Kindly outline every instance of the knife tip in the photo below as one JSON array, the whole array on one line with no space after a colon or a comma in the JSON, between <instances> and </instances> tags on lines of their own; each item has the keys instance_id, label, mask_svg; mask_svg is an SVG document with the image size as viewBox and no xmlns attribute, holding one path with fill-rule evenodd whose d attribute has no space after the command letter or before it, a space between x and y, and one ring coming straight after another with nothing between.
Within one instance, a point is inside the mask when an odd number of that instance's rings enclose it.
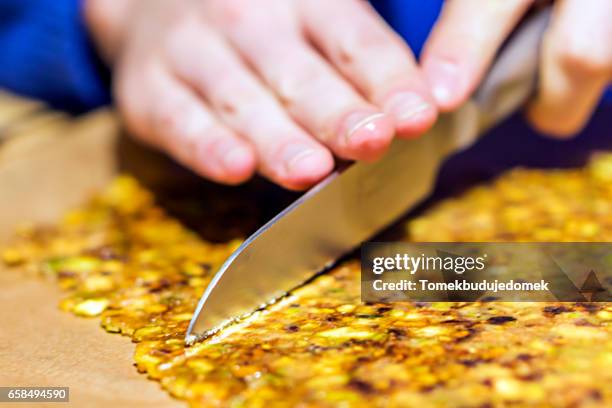
<instances>
[{"instance_id":1,"label":"knife tip","mask_svg":"<svg viewBox=\"0 0 612 408\"><path fill-rule=\"evenodd\" d=\"M187 334L185 338L185 342L186 346L191 346L197 342L198 340L198 336L196 335L191 334Z\"/></svg>"},{"instance_id":2,"label":"knife tip","mask_svg":"<svg viewBox=\"0 0 612 408\"><path fill-rule=\"evenodd\" d=\"M185 337L185 343L187 346L191 346L198 342L205 340L213 336L232 323L237 321L233 319L227 321L220 325L208 330L201 333L193 333L189 329Z\"/></svg>"}]
</instances>

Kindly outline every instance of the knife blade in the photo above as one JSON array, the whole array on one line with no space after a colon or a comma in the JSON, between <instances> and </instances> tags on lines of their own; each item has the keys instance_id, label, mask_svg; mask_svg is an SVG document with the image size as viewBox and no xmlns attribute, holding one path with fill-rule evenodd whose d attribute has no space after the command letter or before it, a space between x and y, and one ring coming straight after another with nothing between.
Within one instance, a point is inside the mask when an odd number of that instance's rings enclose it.
<instances>
[{"instance_id":1,"label":"knife blade","mask_svg":"<svg viewBox=\"0 0 612 408\"><path fill-rule=\"evenodd\" d=\"M473 97L457 111L443 116L428 133L415 140L395 140L386 155L375 163L360 162L333 173L294 202L248 238L222 265L203 294L188 328L185 340L188 345L217 332L219 328L272 302L332 265L336 260L390 224L424 199L432 190L439 167L446 157L471 145L478 136L519 108L530 96L535 86L539 43L549 18L550 11L545 9L523 22L499 54L488 74Z\"/></svg>"}]
</instances>

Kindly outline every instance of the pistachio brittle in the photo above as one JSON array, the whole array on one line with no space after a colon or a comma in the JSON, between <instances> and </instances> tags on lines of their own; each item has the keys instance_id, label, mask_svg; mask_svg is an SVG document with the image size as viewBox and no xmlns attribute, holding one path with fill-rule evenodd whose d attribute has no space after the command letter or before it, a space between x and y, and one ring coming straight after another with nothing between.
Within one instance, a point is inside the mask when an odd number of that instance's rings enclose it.
<instances>
[{"instance_id":1,"label":"pistachio brittle","mask_svg":"<svg viewBox=\"0 0 612 408\"><path fill-rule=\"evenodd\" d=\"M4 253L5 262L56 276L68 294L61 307L81 316L99 316L105 330L130 336L137 343L135 357L137 368L159 382L169 393L196 406L421 406L425 407L468 406L611 406L612 400L612 306L608 303L591 304L523 303L422 303L360 304L359 266L354 260L341 265L273 305L229 327L208 340L186 348L182 339L198 299L215 270L236 246L236 242L214 245L203 241L155 207L151 196L129 178L122 177L85 207L68 215L56 228L23 230L21 239ZM476 187L461 197L444 202L407 225L407 241L612 241L612 155L600 156L584 169L547 171L513 170L489 186Z\"/></svg>"}]
</instances>

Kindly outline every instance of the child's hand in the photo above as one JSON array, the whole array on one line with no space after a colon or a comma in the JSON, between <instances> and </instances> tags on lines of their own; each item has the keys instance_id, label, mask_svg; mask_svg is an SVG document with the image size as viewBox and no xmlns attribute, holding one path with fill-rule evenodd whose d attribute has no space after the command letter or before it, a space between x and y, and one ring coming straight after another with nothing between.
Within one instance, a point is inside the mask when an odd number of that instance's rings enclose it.
<instances>
[{"instance_id":1,"label":"child's hand","mask_svg":"<svg viewBox=\"0 0 612 408\"><path fill-rule=\"evenodd\" d=\"M551 24L544 40L541 58L539 85L537 97L528 109L528 117L536 127L548 133L563 136L574 134L586 124L612 77L612 0L557 0ZM425 48L422 60L423 69L441 111L451 110L463 103L478 84L500 45L534 0L447 0L443 12Z\"/></svg>"},{"instance_id":2,"label":"child's hand","mask_svg":"<svg viewBox=\"0 0 612 408\"><path fill-rule=\"evenodd\" d=\"M133 0L87 0L86 17L100 48L114 66L115 94L119 108L129 128L142 139L163 149L200 174L218 182L237 183L248 179L256 170L278 184L295 189L305 188L325 177L333 168L333 154L346 159L369 160L380 157L396 133L410 138L427 130L437 118L435 103L408 47L363 0Z\"/></svg>"}]
</instances>

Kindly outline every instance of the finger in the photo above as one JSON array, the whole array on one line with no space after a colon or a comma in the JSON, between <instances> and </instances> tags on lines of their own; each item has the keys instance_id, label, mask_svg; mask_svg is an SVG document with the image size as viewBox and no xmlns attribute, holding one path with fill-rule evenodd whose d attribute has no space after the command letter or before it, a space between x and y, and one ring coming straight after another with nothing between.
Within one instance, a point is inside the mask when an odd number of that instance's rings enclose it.
<instances>
[{"instance_id":1,"label":"finger","mask_svg":"<svg viewBox=\"0 0 612 408\"><path fill-rule=\"evenodd\" d=\"M272 95L262 86L222 39L213 31L204 27L191 28L184 24L181 35L177 35L174 42L170 45L168 58L177 74L206 98L216 113L226 125L250 141L256 150L259 161L259 171L274 182L291 189L300 189L310 186L324 177L333 169L333 158L328 150L322 146L302 129L292 121Z\"/></svg>"},{"instance_id":2,"label":"finger","mask_svg":"<svg viewBox=\"0 0 612 408\"><path fill-rule=\"evenodd\" d=\"M528 110L528 117L537 128L552 135L567 136L577 133L587 122L612 76L612 49L609 42L612 37L612 3L608 0L590 0L587 8L582 0L564 0L557 3L554 16L543 43L539 87L537 97Z\"/></svg>"},{"instance_id":3,"label":"finger","mask_svg":"<svg viewBox=\"0 0 612 408\"><path fill-rule=\"evenodd\" d=\"M450 0L445 3L442 13L426 43L421 61L424 74L440 109L446 111L455 109L465 102L481 80L500 46L533 0Z\"/></svg>"},{"instance_id":4,"label":"finger","mask_svg":"<svg viewBox=\"0 0 612 408\"><path fill-rule=\"evenodd\" d=\"M182 83L171 76L162 66L160 62L142 66L136 65L123 75L119 76L117 91L118 102L128 125L141 139L164 150L180 162L205 177L217 182L232 184L240 183L251 177L255 170L256 164L255 154L251 146L218 121L205 104Z\"/></svg>"},{"instance_id":5,"label":"finger","mask_svg":"<svg viewBox=\"0 0 612 408\"><path fill-rule=\"evenodd\" d=\"M373 159L381 155L389 145L394 135L394 126L392 118L368 102L317 53L307 43L296 26L276 25L274 21L292 21L291 12L285 8L290 6L290 2L266 1L260 5L270 11L271 15L266 19L261 19L257 16L247 16L237 24L225 24L221 21L217 23L226 30L228 37L274 92L292 117L311 134L328 146L339 156L350 159Z\"/></svg>"},{"instance_id":6,"label":"finger","mask_svg":"<svg viewBox=\"0 0 612 408\"><path fill-rule=\"evenodd\" d=\"M410 136L420 134L429 128L436 119L437 113L434 100L409 48L386 24L366 2L355 0L306 0L300 2L300 9L307 35L343 75L372 102L393 116L399 135Z\"/></svg>"}]
</instances>

